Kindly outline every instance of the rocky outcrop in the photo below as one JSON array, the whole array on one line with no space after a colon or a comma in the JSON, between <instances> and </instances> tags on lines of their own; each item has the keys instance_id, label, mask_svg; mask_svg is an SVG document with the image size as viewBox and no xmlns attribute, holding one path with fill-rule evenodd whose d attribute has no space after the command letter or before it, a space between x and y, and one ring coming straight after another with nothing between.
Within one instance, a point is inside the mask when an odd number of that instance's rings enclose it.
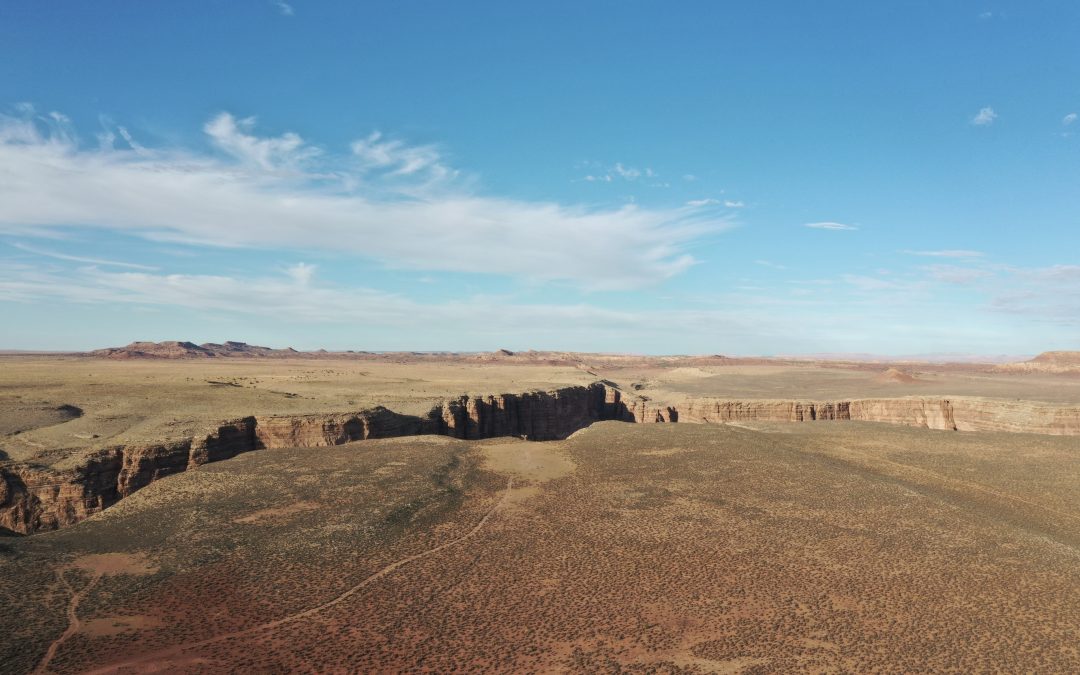
<instances>
[{"instance_id":1,"label":"rocky outcrop","mask_svg":"<svg viewBox=\"0 0 1080 675\"><path fill-rule=\"evenodd\" d=\"M117 360L140 359L176 359L211 358L215 355L210 351L193 343L184 341L171 341L155 342L137 341L122 347L109 348L92 351L90 355Z\"/></svg>"},{"instance_id":2,"label":"rocky outcrop","mask_svg":"<svg viewBox=\"0 0 1080 675\"><path fill-rule=\"evenodd\" d=\"M158 342L136 341L125 346L101 349L90 352L91 356L116 360L149 359L167 359L172 360L185 359L230 358L287 358L300 354L292 348L276 349L232 341L221 343L206 343L199 345L185 341L168 341Z\"/></svg>"},{"instance_id":3,"label":"rocky outcrop","mask_svg":"<svg viewBox=\"0 0 1080 675\"><path fill-rule=\"evenodd\" d=\"M197 437L159 443L110 446L89 454L75 469L57 470L14 463L0 466L0 526L24 533L55 529L78 522L159 479L210 462L228 458L257 448L254 416L224 423Z\"/></svg>"},{"instance_id":4,"label":"rocky outcrop","mask_svg":"<svg viewBox=\"0 0 1080 675\"><path fill-rule=\"evenodd\" d=\"M1080 435L1080 407L1063 407L1024 401L976 398L911 397L825 401L698 399L658 402L639 395L625 393L607 381L585 386L569 387L552 391L460 397L443 402L425 415L403 415L381 407L352 413L249 417L224 422L194 437L159 443L106 447L86 457L77 468L61 471L15 463L0 465L0 527L24 534L75 524L162 477L261 448L291 447L310 448L331 446L359 440L438 433L466 440L518 435L531 440L558 440L598 420L618 420L639 423L724 423L847 420L887 423L941 430L1018 432Z\"/></svg>"},{"instance_id":5,"label":"rocky outcrop","mask_svg":"<svg viewBox=\"0 0 1080 675\"><path fill-rule=\"evenodd\" d=\"M119 498L117 489L121 460L116 449L106 449L89 456L77 469L63 472L17 464L0 467L0 526L23 534L53 529L78 522L112 504Z\"/></svg>"},{"instance_id":6,"label":"rocky outcrop","mask_svg":"<svg viewBox=\"0 0 1080 675\"><path fill-rule=\"evenodd\" d=\"M894 367L890 367L875 377L874 381L879 383L888 384L911 384L921 382L918 378L904 371Z\"/></svg>"},{"instance_id":7,"label":"rocky outcrop","mask_svg":"<svg viewBox=\"0 0 1080 675\"><path fill-rule=\"evenodd\" d=\"M1021 372L1059 374L1080 374L1080 351L1048 351L1041 354L1027 361L1003 364L994 369L999 372Z\"/></svg>"},{"instance_id":8,"label":"rocky outcrop","mask_svg":"<svg viewBox=\"0 0 1080 675\"><path fill-rule=\"evenodd\" d=\"M432 433L430 422L423 418L399 414L382 407L348 414L319 414L292 416L272 416L255 418L255 446L268 448L283 447L297 447L304 448L333 446L359 440L416 435Z\"/></svg>"},{"instance_id":9,"label":"rocky outcrop","mask_svg":"<svg viewBox=\"0 0 1080 675\"><path fill-rule=\"evenodd\" d=\"M1055 406L1028 401L972 398L956 398L951 401L957 431L986 431L1059 435L1080 435L1080 407Z\"/></svg>"},{"instance_id":10,"label":"rocky outcrop","mask_svg":"<svg viewBox=\"0 0 1080 675\"><path fill-rule=\"evenodd\" d=\"M1057 435L1080 435L1080 407L1068 407L1025 401L963 397L958 398L904 397L831 401L688 399L675 404L659 404L642 398L619 401L629 420L640 423L669 422L713 423L764 422L800 422L834 420L865 421L953 431L992 431Z\"/></svg>"},{"instance_id":11,"label":"rocky outcrop","mask_svg":"<svg viewBox=\"0 0 1080 675\"><path fill-rule=\"evenodd\" d=\"M953 431L957 430L954 405L951 400L930 398L899 398L897 399L868 399L856 400L849 403L850 419L854 420L906 425L932 429Z\"/></svg>"},{"instance_id":12,"label":"rocky outcrop","mask_svg":"<svg viewBox=\"0 0 1080 675\"><path fill-rule=\"evenodd\" d=\"M600 382L589 386L568 387L553 391L481 396L465 396L445 402L430 415L433 425L429 432L447 435L462 439L477 439L504 436L518 436L533 440L551 440L563 438L595 421L603 419L616 419L606 401L608 388Z\"/></svg>"},{"instance_id":13,"label":"rocky outcrop","mask_svg":"<svg viewBox=\"0 0 1080 675\"><path fill-rule=\"evenodd\" d=\"M605 386L599 383L586 387L570 387L553 391L485 396L464 396L442 403L425 416L403 415L381 407L353 413L250 417L224 422L198 436L159 443L114 446L95 451L76 469L61 471L15 463L0 466L0 526L21 533L49 530L79 522L158 479L202 465L261 448L294 447L307 448L326 447L359 440L429 434L442 434L464 439L477 439L513 435L539 440L561 439L597 420L606 419Z\"/></svg>"},{"instance_id":14,"label":"rocky outcrop","mask_svg":"<svg viewBox=\"0 0 1080 675\"><path fill-rule=\"evenodd\" d=\"M256 435L257 421L256 417L251 416L225 422L213 429L192 439L188 454L187 469L206 463L230 458L238 454L259 448Z\"/></svg>"}]
</instances>

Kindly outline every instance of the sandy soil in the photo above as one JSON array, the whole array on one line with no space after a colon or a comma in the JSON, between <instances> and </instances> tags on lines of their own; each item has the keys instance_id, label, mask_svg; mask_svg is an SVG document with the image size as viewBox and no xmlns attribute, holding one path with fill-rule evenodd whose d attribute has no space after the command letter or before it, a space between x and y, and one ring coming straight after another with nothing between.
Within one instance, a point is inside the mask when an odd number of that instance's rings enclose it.
<instances>
[{"instance_id":1,"label":"sandy soil","mask_svg":"<svg viewBox=\"0 0 1080 675\"><path fill-rule=\"evenodd\" d=\"M560 442L536 443L502 439L472 442L430 437L359 442L333 448L261 450L158 481L100 515L65 530L6 541L0 549L0 600L12 610L0 616L0 672L25 672L46 663L52 672L406 671L775 673L800 672L1074 672L1080 668L1080 458L1072 438L1007 434L961 434L861 423L731 426L636 425L604 421Z\"/></svg>"},{"instance_id":2,"label":"sandy soil","mask_svg":"<svg viewBox=\"0 0 1080 675\"><path fill-rule=\"evenodd\" d=\"M1028 400L1049 403L1080 404L1080 377L1027 373L1019 375L927 364L905 366L900 377L887 377L887 367L839 367L827 364L793 366L745 366L662 369L637 367L600 370L600 375L628 385L640 393L657 399L676 398L683 395L731 398L815 399L819 400L911 396L969 396Z\"/></svg>"}]
</instances>

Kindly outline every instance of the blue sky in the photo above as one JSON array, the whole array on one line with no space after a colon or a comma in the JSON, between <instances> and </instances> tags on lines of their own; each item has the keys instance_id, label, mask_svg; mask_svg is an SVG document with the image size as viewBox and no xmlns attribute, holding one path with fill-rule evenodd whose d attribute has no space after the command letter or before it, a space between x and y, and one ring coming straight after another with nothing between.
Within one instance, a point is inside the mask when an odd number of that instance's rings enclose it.
<instances>
[{"instance_id":1,"label":"blue sky","mask_svg":"<svg viewBox=\"0 0 1080 675\"><path fill-rule=\"evenodd\" d=\"M1080 347L1080 6L1073 2L448 3L444 2L12 2L0 11L0 348L79 349L146 339L237 340L296 348L466 350L537 348L658 353L792 354L825 352L1022 354Z\"/></svg>"}]
</instances>

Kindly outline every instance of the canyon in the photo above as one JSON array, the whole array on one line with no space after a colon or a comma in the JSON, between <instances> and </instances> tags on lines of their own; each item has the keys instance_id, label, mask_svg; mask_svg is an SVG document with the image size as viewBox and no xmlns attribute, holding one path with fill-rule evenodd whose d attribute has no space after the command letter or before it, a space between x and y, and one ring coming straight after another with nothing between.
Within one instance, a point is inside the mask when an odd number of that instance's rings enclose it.
<instances>
[{"instance_id":1,"label":"canyon","mask_svg":"<svg viewBox=\"0 0 1080 675\"><path fill-rule=\"evenodd\" d=\"M608 671L617 664L671 672L734 672L756 663L774 672L887 670L927 645L930 669L983 671L990 661L1018 670L1075 671L1076 619L1077 482L1080 477L1080 377L1057 367L1070 357L1042 357L1056 365L1001 370L996 364L877 363L524 352L469 354L268 354L240 343L176 343L138 344L98 355L0 355L0 604L0 672L266 672L298 670L381 672L413 670Z\"/></svg>"},{"instance_id":2,"label":"canyon","mask_svg":"<svg viewBox=\"0 0 1080 675\"><path fill-rule=\"evenodd\" d=\"M323 448L361 440L437 434L465 440L513 436L535 441L561 440L595 422L730 424L827 421L875 422L944 431L981 431L1080 436L1080 406L1063 406L1027 401L971 397L938 398L917 396L820 401L760 399L739 400L685 396L662 402L624 391L607 380L586 385L520 393L460 396L448 399L421 415L399 413L382 406L350 412L285 415L250 415L220 422L187 437L166 441L111 445L85 453L74 466L61 469L24 462L8 461L0 465L0 527L23 534L56 529L78 523L161 478L244 453L267 448Z\"/></svg>"}]
</instances>

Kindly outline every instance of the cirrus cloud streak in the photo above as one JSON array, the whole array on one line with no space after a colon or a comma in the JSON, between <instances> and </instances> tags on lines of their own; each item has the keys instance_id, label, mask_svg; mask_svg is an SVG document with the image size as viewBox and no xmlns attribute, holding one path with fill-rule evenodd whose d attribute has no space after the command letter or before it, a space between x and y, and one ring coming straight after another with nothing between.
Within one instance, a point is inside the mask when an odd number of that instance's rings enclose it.
<instances>
[{"instance_id":1,"label":"cirrus cloud streak","mask_svg":"<svg viewBox=\"0 0 1080 675\"><path fill-rule=\"evenodd\" d=\"M46 237L65 227L100 228L149 238L210 246L286 250L332 251L375 260L391 267L503 275L531 281L563 281L589 289L623 289L649 285L681 273L696 262L685 250L695 239L730 227L730 221L689 207L654 209L631 206L597 208L479 195L461 186L433 146L412 146L374 134L354 143L351 154L333 155L292 133L270 138L254 136L255 120L223 113L207 122L208 150L150 149L140 145L113 146L115 135L99 136L100 146L84 147L67 124L45 124L49 119L0 117L0 232Z\"/></svg>"}]
</instances>

